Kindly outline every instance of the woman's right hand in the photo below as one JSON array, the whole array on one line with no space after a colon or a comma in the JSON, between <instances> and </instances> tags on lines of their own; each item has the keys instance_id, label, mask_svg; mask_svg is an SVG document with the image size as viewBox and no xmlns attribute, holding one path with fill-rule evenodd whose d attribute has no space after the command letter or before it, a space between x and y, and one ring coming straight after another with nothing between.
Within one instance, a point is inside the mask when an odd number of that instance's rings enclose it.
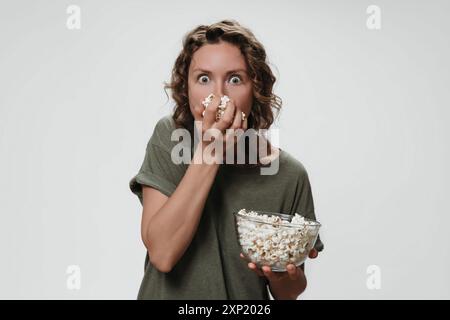
<instances>
[{"instance_id":1,"label":"woman's right hand","mask_svg":"<svg viewBox=\"0 0 450 320\"><path fill-rule=\"evenodd\" d=\"M247 116L243 122L242 117L242 112L240 108L234 104L234 100L230 98L226 105L226 108L221 118L216 122L216 115L218 111L221 100L220 96L215 95L205 110L202 103L203 99L194 108L195 113L194 117L196 121L195 126L201 140L203 151L212 141L211 136L214 136L214 139L221 139L223 142L223 147L224 153L221 155L214 155L216 161L225 154L225 147L232 148L237 141L236 137L230 130L227 135L227 129L241 129L245 131L248 125ZM204 156L204 158L209 156L208 151ZM218 129L216 130L209 130L211 129Z\"/></svg>"}]
</instances>

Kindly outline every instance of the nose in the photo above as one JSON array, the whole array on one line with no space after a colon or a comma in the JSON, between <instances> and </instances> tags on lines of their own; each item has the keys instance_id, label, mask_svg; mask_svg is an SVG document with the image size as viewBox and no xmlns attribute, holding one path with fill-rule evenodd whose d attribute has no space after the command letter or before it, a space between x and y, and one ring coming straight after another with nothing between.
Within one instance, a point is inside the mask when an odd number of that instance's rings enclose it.
<instances>
[{"instance_id":1,"label":"nose","mask_svg":"<svg viewBox=\"0 0 450 320\"><path fill-rule=\"evenodd\" d=\"M223 83L220 83L216 85L214 89L214 93L216 96L221 97L225 95L228 95L224 87Z\"/></svg>"}]
</instances>

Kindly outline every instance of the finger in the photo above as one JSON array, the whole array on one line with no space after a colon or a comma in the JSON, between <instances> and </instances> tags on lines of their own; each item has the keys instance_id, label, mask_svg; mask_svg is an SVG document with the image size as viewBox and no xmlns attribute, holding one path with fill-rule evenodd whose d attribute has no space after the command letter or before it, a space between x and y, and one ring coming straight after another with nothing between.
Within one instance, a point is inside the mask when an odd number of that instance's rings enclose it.
<instances>
[{"instance_id":1,"label":"finger","mask_svg":"<svg viewBox=\"0 0 450 320\"><path fill-rule=\"evenodd\" d=\"M236 106L235 117L234 115L234 120L231 127L232 129L236 129L241 128L242 124L242 117L241 110L237 107Z\"/></svg>"},{"instance_id":2,"label":"finger","mask_svg":"<svg viewBox=\"0 0 450 320\"><path fill-rule=\"evenodd\" d=\"M259 276L262 277L264 276L263 272L260 270L259 269L254 263L250 262L249 264L248 262L248 267Z\"/></svg>"},{"instance_id":3,"label":"finger","mask_svg":"<svg viewBox=\"0 0 450 320\"><path fill-rule=\"evenodd\" d=\"M218 107L220 103L220 97L216 96L214 96L207 108L203 111L205 111L203 118L204 126L207 128L211 128L215 123L216 114Z\"/></svg>"},{"instance_id":4,"label":"finger","mask_svg":"<svg viewBox=\"0 0 450 320\"><path fill-rule=\"evenodd\" d=\"M240 253L240 258L244 259L243 260L247 261L247 258L242 254L244 253Z\"/></svg>"},{"instance_id":5,"label":"finger","mask_svg":"<svg viewBox=\"0 0 450 320\"><path fill-rule=\"evenodd\" d=\"M233 123L235 112L236 114L236 107L230 102L228 102L224 111L223 112L222 116L220 116L220 119L216 122L215 127L221 131L221 132L225 132L226 129L230 128Z\"/></svg>"},{"instance_id":6,"label":"finger","mask_svg":"<svg viewBox=\"0 0 450 320\"><path fill-rule=\"evenodd\" d=\"M247 130L248 126L248 116L246 113L245 118L245 119L246 120L242 121L242 128L244 131Z\"/></svg>"},{"instance_id":7,"label":"finger","mask_svg":"<svg viewBox=\"0 0 450 320\"><path fill-rule=\"evenodd\" d=\"M248 267L253 271L259 276L264 276L264 273L259 270L255 264L251 262L249 264L248 262Z\"/></svg>"},{"instance_id":8,"label":"finger","mask_svg":"<svg viewBox=\"0 0 450 320\"><path fill-rule=\"evenodd\" d=\"M242 116L240 109L236 106L235 111L235 113L233 122L226 135L226 141L229 141L232 145L236 144L239 139L241 136L237 130L242 129L242 123L243 125Z\"/></svg>"},{"instance_id":9,"label":"finger","mask_svg":"<svg viewBox=\"0 0 450 320\"><path fill-rule=\"evenodd\" d=\"M193 115L195 121L203 121L203 118L202 113L204 109L202 105L200 104L195 104L192 111Z\"/></svg>"},{"instance_id":10,"label":"finger","mask_svg":"<svg viewBox=\"0 0 450 320\"><path fill-rule=\"evenodd\" d=\"M288 264L287 266L287 270L289 277L291 280L295 280L298 279L298 268L293 264Z\"/></svg>"},{"instance_id":11,"label":"finger","mask_svg":"<svg viewBox=\"0 0 450 320\"><path fill-rule=\"evenodd\" d=\"M234 119L236 108L234 103L232 99L226 105L226 107L224 113L215 126L217 128L223 132L224 131L232 125Z\"/></svg>"},{"instance_id":12,"label":"finger","mask_svg":"<svg viewBox=\"0 0 450 320\"><path fill-rule=\"evenodd\" d=\"M313 259L317 257L318 256L318 252L317 250L313 248L309 253L309 258Z\"/></svg>"},{"instance_id":13,"label":"finger","mask_svg":"<svg viewBox=\"0 0 450 320\"><path fill-rule=\"evenodd\" d=\"M262 270L264 274L268 279L270 281L278 280L279 277L273 272L269 266L264 266L263 265Z\"/></svg>"},{"instance_id":14,"label":"finger","mask_svg":"<svg viewBox=\"0 0 450 320\"><path fill-rule=\"evenodd\" d=\"M202 117L204 117L205 112L207 107L208 107L211 102L212 98L213 100L214 94L212 93L210 93L201 103L203 107L202 113Z\"/></svg>"}]
</instances>

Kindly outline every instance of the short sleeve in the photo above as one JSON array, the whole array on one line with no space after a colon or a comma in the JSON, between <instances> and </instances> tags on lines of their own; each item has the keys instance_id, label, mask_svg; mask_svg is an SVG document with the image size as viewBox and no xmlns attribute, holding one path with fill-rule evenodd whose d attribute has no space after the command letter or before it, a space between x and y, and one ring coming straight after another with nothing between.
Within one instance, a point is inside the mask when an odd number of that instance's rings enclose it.
<instances>
[{"instance_id":1,"label":"short sleeve","mask_svg":"<svg viewBox=\"0 0 450 320\"><path fill-rule=\"evenodd\" d=\"M299 175L299 179L297 185L297 189L295 195L295 199L292 214L298 213L307 218L312 220L317 221L315 213L314 203L311 186L308 174L303 166ZM320 233L313 248L320 252L324 249L324 245L320 238Z\"/></svg>"},{"instance_id":2,"label":"short sleeve","mask_svg":"<svg viewBox=\"0 0 450 320\"><path fill-rule=\"evenodd\" d=\"M132 192L138 197L141 204L143 204L142 191L142 185L144 185L152 187L169 197L175 190L182 178L186 169L183 164L176 164L171 160L170 137L171 133L167 125L159 121L156 126L152 136L147 145L143 162L137 174L130 180L129 185ZM165 121L168 122L166 117Z\"/></svg>"}]
</instances>

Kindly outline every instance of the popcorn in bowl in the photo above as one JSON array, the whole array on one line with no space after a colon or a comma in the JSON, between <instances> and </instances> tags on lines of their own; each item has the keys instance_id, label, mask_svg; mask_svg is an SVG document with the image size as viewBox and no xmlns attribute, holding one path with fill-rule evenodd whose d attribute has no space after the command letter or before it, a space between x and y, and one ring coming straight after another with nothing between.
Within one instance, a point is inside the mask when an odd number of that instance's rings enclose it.
<instances>
[{"instance_id":1,"label":"popcorn in bowl","mask_svg":"<svg viewBox=\"0 0 450 320\"><path fill-rule=\"evenodd\" d=\"M273 271L284 272L288 264L293 264L299 266L305 261L308 256L309 251L313 248L316 241L321 224L313 220L307 219L297 213L293 215L278 213L259 211L249 211L242 209L237 212L234 212L235 224L239 242L243 253L249 261L253 262L260 268L264 265L270 266Z\"/></svg>"}]
</instances>

